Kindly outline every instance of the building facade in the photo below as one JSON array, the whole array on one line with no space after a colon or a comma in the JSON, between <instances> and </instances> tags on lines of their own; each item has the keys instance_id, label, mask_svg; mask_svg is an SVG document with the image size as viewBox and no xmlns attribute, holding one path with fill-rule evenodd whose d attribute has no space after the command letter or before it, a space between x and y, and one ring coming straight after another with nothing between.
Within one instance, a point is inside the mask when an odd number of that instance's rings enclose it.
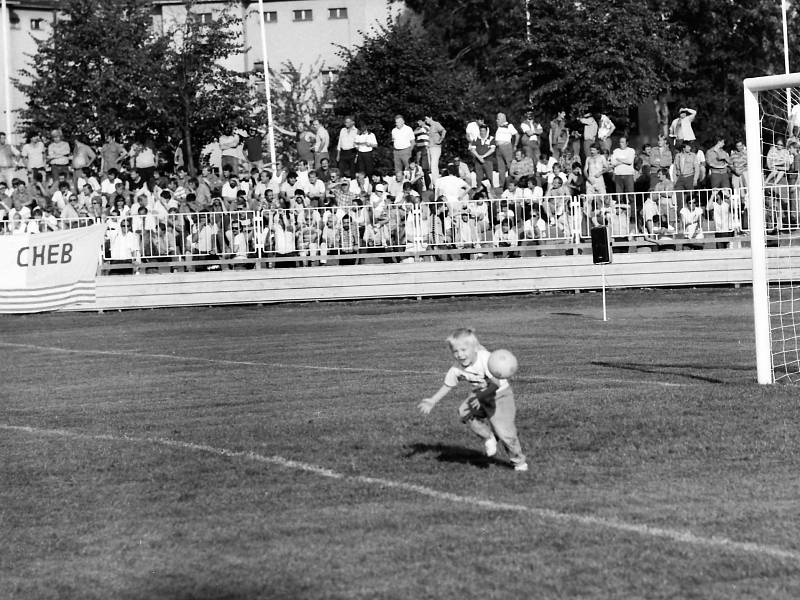
<instances>
[{"instance_id":1,"label":"building facade","mask_svg":"<svg viewBox=\"0 0 800 600\"><path fill-rule=\"evenodd\" d=\"M268 60L272 69L280 73L283 63L289 62L302 70L318 68L325 74L334 75L342 62L337 55L338 46L350 48L360 44L365 34L385 24L404 9L402 2L382 0L264 0L265 23ZM11 78L22 78L20 72L29 67L30 57L37 49L36 40L45 40L51 35L53 24L58 17L57 0L9 0L7 12L9 51L8 63ZM259 2L244 1L233 3L232 8L243 21L241 34L245 52L230 58L228 66L242 72L260 72L263 67ZM162 30L172 23L186 19L186 6L178 0L153 0L153 25L156 30ZM10 115L12 133L17 129L17 111L25 106L26 98L12 83L10 91L10 107L6 105L5 94L0 95L0 131L6 130ZM203 19L213 19L226 6L222 2L200 2L193 9ZM23 141L14 135L13 142ZM2 72L3 82L9 80Z\"/></svg>"}]
</instances>

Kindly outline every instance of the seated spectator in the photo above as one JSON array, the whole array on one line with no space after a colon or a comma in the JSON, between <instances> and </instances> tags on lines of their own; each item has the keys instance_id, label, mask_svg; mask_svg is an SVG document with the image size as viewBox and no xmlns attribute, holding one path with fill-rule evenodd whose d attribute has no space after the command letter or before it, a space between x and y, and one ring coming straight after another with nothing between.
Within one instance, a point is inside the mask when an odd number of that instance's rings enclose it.
<instances>
[{"instance_id":1,"label":"seated spectator","mask_svg":"<svg viewBox=\"0 0 800 600\"><path fill-rule=\"evenodd\" d=\"M502 219L493 232L493 240L496 247L506 248L518 246L518 236L509 219ZM520 256L515 252L505 252L500 255L502 256L511 258Z\"/></svg>"},{"instance_id":2,"label":"seated spectator","mask_svg":"<svg viewBox=\"0 0 800 600\"><path fill-rule=\"evenodd\" d=\"M682 207L680 211L680 216L682 224L684 236L689 239L701 239L704 237L702 229L702 211L698 204L697 198L693 194L687 198L687 204Z\"/></svg>"},{"instance_id":3,"label":"seated spectator","mask_svg":"<svg viewBox=\"0 0 800 600\"><path fill-rule=\"evenodd\" d=\"M529 156L525 156L522 150L516 150L515 152L514 159L510 162L509 171L511 177L518 179L534 175L536 171L533 161Z\"/></svg>"}]
</instances>

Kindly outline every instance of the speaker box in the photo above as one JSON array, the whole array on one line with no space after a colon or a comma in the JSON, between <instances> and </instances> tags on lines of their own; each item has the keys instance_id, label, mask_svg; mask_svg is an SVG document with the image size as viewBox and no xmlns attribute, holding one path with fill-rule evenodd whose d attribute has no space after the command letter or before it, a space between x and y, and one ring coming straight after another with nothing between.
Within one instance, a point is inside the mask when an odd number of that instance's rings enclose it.
<instances>
[{"instance_id":1,"label":"speaker box","mask_svg":"<svg viewBox=\"0 0 800 600\"><path fill-rule=\"evenodd\" d=\"M611 242L607 227L594 227L590 230L593 260L594 264L608 264L612 262L612 257Z\"/></svg>"}]
</instances>

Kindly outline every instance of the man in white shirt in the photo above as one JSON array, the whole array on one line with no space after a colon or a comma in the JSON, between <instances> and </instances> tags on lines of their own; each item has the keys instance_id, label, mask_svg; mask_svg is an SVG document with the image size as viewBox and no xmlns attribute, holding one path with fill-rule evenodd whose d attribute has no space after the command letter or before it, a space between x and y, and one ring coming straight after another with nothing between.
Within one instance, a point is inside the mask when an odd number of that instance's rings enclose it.
<instances>
[{"instance_id":1,"label":"man in white shirt","mask_svg":"<svg viewBox=\"0 0 800 600\"><path fill-rule=\"evenodd\" d=\"M314 160L315 161L314 166L315 169L319 168L322 158L329 159L329 151L330 137L328 131L324 128L319 119L314 119L312 122L312 126L315 131Z\"/></svg>"},{"instance_id":2,"label":"man in white shirt","mask_svg":"<svg viewBox=\"0 0 800 600\"><path fill-rule=\"evenodd\" d=\"M401 173L407 169L416 140L414 132L405 122L403 116L396 114L395 121L395 128L391 131L393 146L394 168L396 173Z\"/></svg>"},{"instance_id":3,"label":"man in white shirt","mask_svg":"<svg viewBox=\"0 0 800 600\"><path fill-rule=\"evenodd\" d=\"M612 144L611 135L615 130L615 126L612 120L606 114L601 114L599 123L598 124L597 138L601 148L610 151Z\"/></svg>"},{"instance_id":4,"label":"man in white shirt","mask_svg":"<svg viewBox=\"0 0 800 600\"><path fill-rule=\"evenodd\" d=\"M675 148L682 148L684 141L694 142L696 137L693 131L692 123L698 111L683 107L679 109L679 115L672 123L670 127L670 137L674 138Z\"/></svg>"},{"instance_id":5,"label":"man in white shirt","mask_svg":"<svg viewBox=\"0 0 800 600\"><path fill-rule=\"evenodd\" d=\"M514 150L518 140L519 134L513 124L509 123L504 113L498 113L497 118L497 128L495 136L496 152L500 188L504 187L509 168L514 156Z\"/></svg>"},{"instance_id":6,"label":"man in white shirt","mask_svg":"<svg viewBox=\"0 0 800 600\"><path fill-rule=\"evenodd\" d=\"M612 152L611 159L611 166L613 167L615 188L616 193L632 193L634 190L634 172L635 150L628 146L626 137L622 136L619 141L619 147Z\"/></svg>"},{"instance_id":7,"label":"man in white shirt","mask_svg":"<svg viewBox=\"0 0 800 600\"><path fill-rule=\"evenodd\" d=\"M352 115L345 117L344 126L340 131L337 147L337 162L340 173L344 176L350 178L354 177L355 173L356 149L355 150L357 132Z\"/></svg>"},{"instance_id":8,"label":"man in white shirt","mask_svg":"<svg viewBox=\"0 0 800 600\"><path fill-rule=\"evenodd\" d=\"M461 202L467 200L467 196L468 186L464 180L455 175L450 175L448 168L442 168L440 177L435 183L435 200L438 202L441 197L444 196L453 214L456 213L454 209L460 206Z\"/></svg>"}]
</instances>

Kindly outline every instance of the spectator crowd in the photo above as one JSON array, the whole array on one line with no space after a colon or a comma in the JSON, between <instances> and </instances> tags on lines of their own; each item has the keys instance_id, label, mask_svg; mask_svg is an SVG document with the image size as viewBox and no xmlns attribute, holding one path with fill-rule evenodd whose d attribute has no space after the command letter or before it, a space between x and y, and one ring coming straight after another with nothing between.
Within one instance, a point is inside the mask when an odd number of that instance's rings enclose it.
<instances>
[{"instance_id":1,"label":"spectator crowd","mask_svg":"<svg viewBox=\"0 0 800 600\"><path fill-rule=\"evenodd\" d=\"M428 248L451 249L455 257L480 257L486 248L517 248L550 240L580 240L592 226L607 224L616 240L701 237L706 229L728 234L746 229L747 158L744 143L717 138L709 148L699 148L694 129L697 112L683 107L654 143L634 148L608 115L587 112L568 121L564 110L544 125L531 110L514 124L501 112L490 120L475 118L461 131L448 131L431 114L409 121L397 114L387 143L392 158L385 171L376 158L379 141L368 125L347 115L338 128L315 119L293 131L279 130L294 140L296 156L282 160L275 170L264 162L261 137L238 130L227 132L202 151L200 173L188 174L179 145L159 152L149 138L125 147L112 133L98 146L82 138L65 139L60 130L33 134L17 148L0 132L0 233L11 235L40 232L99 222L108 222L107 260L125 262L191 255L197 259L246 258L267 254L282 259L275 266L325 263L334 254L347 256L372 251L421 252ZM793 138L777 140L767 156L769 185L794 185L800 172L800 143ZM442 158L443 141L451 135L463 139L462 155ZM779 211L786 202L780 196L773 201Z\"/></svg>"}]
</instances>

